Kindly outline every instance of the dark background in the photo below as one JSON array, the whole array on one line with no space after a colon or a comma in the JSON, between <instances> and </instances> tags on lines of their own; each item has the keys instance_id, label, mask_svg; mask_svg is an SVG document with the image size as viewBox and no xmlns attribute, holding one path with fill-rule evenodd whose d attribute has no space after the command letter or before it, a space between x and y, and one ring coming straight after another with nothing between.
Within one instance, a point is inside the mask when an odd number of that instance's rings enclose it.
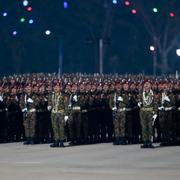
<instances>
[{"instance_id":1,"label":"dark background","mask_svg":"<svg viewBox=\"0 0 180 180\"><path fill-rule=\"evenodd\" d=\"M118 5L114 5L111 0L68 0L69 8L63 9L63 0L29 0L30 4L33 8L33 12L27 12L22 5L22 1L18 0L0 0L0 10L1 14L0 21L0 74L4 75L16 73L49 72L57 72L60 47L62 45L63 59L63 73L81 72L92 73L98 72L98 42L100 38L104 38L104 73L130 73L134 74L141 73L151 74L153 61L151 52L148 50L151 43L151 39L138 15L133 15L130 8L125 7L122 2L118 1ZM106 7L110 8L112 16L110 32L103 33L104 29L109 28L104 25L106 22ZM174 64L174 69L171 70L173 74L176 69L180 67L180 60L176 55L172 54L172 61ZM23 23L18 22L20 17L30 18L31 16L34 20L34 24L30 26L27 22ZM169 0L150 0L160 8ZM51 35L47 37L44 33L47 28L52 31ZM146 4L145 10L151 11L153 6ZM17 36L12 37L12 32L15 28L18 32ZM4 10L7 10L8 16L3 18L2 14ZM153 13L150 13L151 18L156 18ZM163 23L163 14L162 19L159 23Z\"/></svg>"}]
</instances>

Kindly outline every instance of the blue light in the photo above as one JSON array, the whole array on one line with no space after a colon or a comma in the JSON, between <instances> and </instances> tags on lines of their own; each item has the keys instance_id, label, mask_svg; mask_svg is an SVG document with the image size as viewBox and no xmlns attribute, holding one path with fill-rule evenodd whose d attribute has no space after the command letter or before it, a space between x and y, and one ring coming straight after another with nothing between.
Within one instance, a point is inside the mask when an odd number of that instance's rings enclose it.
<instances>
[{"instance_id":1,"label":"blue light","mask_svg":"<svg viewBox=\"0 0 180 180\"><path fill-rule=\"evenodd\" d=\"M117 0L112 0L113 5L114 4L117 4Z\"/></svg>"},{"instance_id":2,"label":"blue light","mask_svg":"<svg viewBox=\"0 0 180 180\"><path fill-rule=\"evenodd\" d=\"M67 9L68 7L68 2L66 1L64 1L63 6L64 4L64 9Z\"/></svg>"},{"instance_id":3,"label":"blue light","mask_svg":"<svg viewBox=\"0 0 180 180\"><path fill-rule=\"evenodd\" d=\"M29 21L29 24L33 24L34 22L33 18L32 20L31 18Z\"/></svg>"},{"instance_id":4,"label":"blue light","mask_svg":"<svg viewBox=\"0 0 180 180\"><path fill-rule=\"evenodd\" d=\"M5 18L7 16L7 12L4 12L3 15Z\"/></svg>"}]
</instances>

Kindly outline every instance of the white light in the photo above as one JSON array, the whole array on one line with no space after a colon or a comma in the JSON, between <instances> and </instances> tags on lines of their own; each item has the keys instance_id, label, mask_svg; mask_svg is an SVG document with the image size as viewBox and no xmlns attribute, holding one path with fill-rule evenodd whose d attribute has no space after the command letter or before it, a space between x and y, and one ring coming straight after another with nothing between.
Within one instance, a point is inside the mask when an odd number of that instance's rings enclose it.
<instances>
[{"instance_id":1,"label":"white light","mask_svg":"<svg viewBox=\"0 0 180 180\"><path fill-rule=\"evenodd\" d=\"M180 58L180 49L177 49L176 52L177 56L179 56Z\"/></svg>"},{"instance_id":2,"label":"white light","mask_svg":"<svg viewBox=\"0 0 180 180\"><path fill-rule=\"evenodd\" d=\"M46 30L45 33L46 35L50 35L51 33L51 31L50 30Z\"/></svg>"},{"instance_id":3,"label":"white light","mask_svg":"<svg viewBox=\"0 0 180 180\"><path fill-rule=\"evenodd\" d=\"M150 47L150 51L155 51L155 47L151 45Z\"/></svg>"},{"instance_id":4,"label":"white light","mask_svg":"<svg viewBox=\"0 0 180 180\"><path fill-rule=\"evenodd\" d=\"M28 6L29 3L28 0L24 0L23 2L23 6Z\"/></svg>"},{"instance_id":5,"label":"white light","mask_svg":"<svg viewBox=\"0 0 180 180\"><path fill-rule=\"evenodd\" d=\"M7 16L7 12L4 12L3 15L4 17Z\"/></svg>"}]
</instances>

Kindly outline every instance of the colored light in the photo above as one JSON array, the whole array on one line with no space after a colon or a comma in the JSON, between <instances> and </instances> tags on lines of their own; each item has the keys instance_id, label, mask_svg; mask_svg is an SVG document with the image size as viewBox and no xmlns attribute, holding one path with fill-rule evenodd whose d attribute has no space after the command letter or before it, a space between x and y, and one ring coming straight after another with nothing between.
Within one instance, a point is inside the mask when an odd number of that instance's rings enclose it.
<instances>
[{"instance_id":1,"label":"colored light","mask_svg":"<svg viewBox=\"0 0 180 180\"><path fill-rule=\"evenodd\" d=\"M177 56L179 56L180 58L180 49L177 49L176 52Z\"/></svg>"},{"instance_id":2,"label":"colored light","mask_svg":"<svg viewBox=\"0 0 180 180\"><path fill-rule=\"evenodd\" d=\"M174 12L170 12L169 15L170 17L174 17L175 16Z\"/></svg>"},{"instance_id":3,"label":"colored light","mask_svg":"<svg viewBox=\"0 0 180 180\"><path fill-rule=\"evenodd\" d=\"M117 0L112 0L113 5L114 4L117 4Z\"/></svg>"},{"instance_id":4,"label":"colored light","mask_svg":"<svg viewBox=\"0 0 180 180\"><path fill-rule=\"evenodd\" d=\"M32 11L32 7L30 5L28 8L27 6L27 11Z\"/></svg>"},{"instance_id":5,"label":"colored light","mask_svg":"<svg viewBox=\"0 0 180 180\"><path fill-rule=\"evenodd\" d=\"M157 13L158 11L158 9L157 8L153 8L153 12Z\"/></svg>"},{"instance_id":6,"label":"colored light","mask_svg":"<svg viewBox=\"0 0 180 180\"><path fill-rule=\"evenodd\" d=\"M45 33L46 35L50 35L51 33L51 31L50 30L46 30Z\"/></svg>"},{"instance_id":7,"label":"colored light","mask_svg":"<svg viewBox=\"0 0 180 180\"><path fill-rule=\"evenodd\" d=\"M155 51L155 47L151 45L150 47L150 51Z\"/></svg>"},{"instance_id":8,"label":"colored light","mask_svg":"<svg viewBox=\"0 0 180 180\"><path fill-rule=\"evenodd\" d=\"M132 11L132 14L136 14L137 13L136 9L132 9L131 13Z\"/></svg>"},{"instance_id":9,"label":"colored light","mask_svg":"<svg viewBox=\"0 0 180 180\"><path fill-rule=\"evenodd\" d=\"M4 12L3 15L5 18L7 16L7 12Z\"/></svg>"},{"instance_id":10,"label":"colored light","mask_svg":"<svg viewBox=\"0 0 180 180\"><path fill-rule=\"evenodd\" d=\"M23 6L28 6L29 2L26 0L23 1Z\"/></svg>"},{"instance_id":11,"label":"colored light","mask_svg":"<svg viewBox=\"0 0 180 180\"><path fill-rule=\"evenodd\" d=\"M17 31L13 31L12 34L13 36L17 35Z\"/></svg>"},{"instance_id":12,"label":"colored light","mask_svg":"<svg viewBox=\"0 0 180 180\"><path fill-rule=\"evenodd\" d=\"M68 2L66 1L64 1L63 5L66 10L68 7Z\"/></svg>"},{"instance_id":13,"label":"colored light","mask_svg":"<svg viewBox=\"0 0 180 180\"><path fill-rule=\"evenodd\" d=\"M29 24L33 24L34 22L33 18L32 20L31 18L29 21Z\"/></svg>"},{"instance_id":14,"label":"colored light","mask_svg":"<svg viewBox=\"0 0 180 180\"><path fill-rule=\"evenodd\" d=\"M20 22L24 23L25 22L25 18L22 18L21 17Z\"/></svg>"},{"instance_id":15,"label":"colored light","mask_svg":"<svg viewBox=\"0 0 180 180\"><path fill-rule=\"evenodd\" d=\"M125 4L126 6L130 6L130 2L129 1L125 1Z\"/></svg>"}]
</instances>

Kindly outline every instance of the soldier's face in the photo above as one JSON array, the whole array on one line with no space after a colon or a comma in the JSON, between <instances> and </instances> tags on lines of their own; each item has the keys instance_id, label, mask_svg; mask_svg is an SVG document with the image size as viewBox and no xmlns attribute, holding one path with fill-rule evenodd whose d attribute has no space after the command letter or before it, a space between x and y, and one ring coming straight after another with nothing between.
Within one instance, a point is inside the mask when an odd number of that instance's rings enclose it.
<instances>
[{"instance_id":1,"label":"soldier's face","mask_svg":"<svg viewBox=\"0 0 180 180\"><path fill-rule=\"evenodd\" d=\"M123 87L124 90L127 91L129 90L129 85L128 84L124 84Z\"/></svg>"},{"instance_id":2,"label":"soldier's face","mask_svg":"<svg viewBox=\"0 0 180 180\"><path fill-rule=\"evenodd\" d=\"M54 88L54 92L60 92L61 88L59 85L56 85Z\"/></svg>"},{"instance_id":3,"label":"soldier's face","mask_svg":"<svg viewBox=\"0 0 180 180\"><path fill-rule=\"evenodd\" d=\"M146 82L143 87L144 91L149 91L151 88L151 84L148 82Z\"/></svg>"}]
</instances>

